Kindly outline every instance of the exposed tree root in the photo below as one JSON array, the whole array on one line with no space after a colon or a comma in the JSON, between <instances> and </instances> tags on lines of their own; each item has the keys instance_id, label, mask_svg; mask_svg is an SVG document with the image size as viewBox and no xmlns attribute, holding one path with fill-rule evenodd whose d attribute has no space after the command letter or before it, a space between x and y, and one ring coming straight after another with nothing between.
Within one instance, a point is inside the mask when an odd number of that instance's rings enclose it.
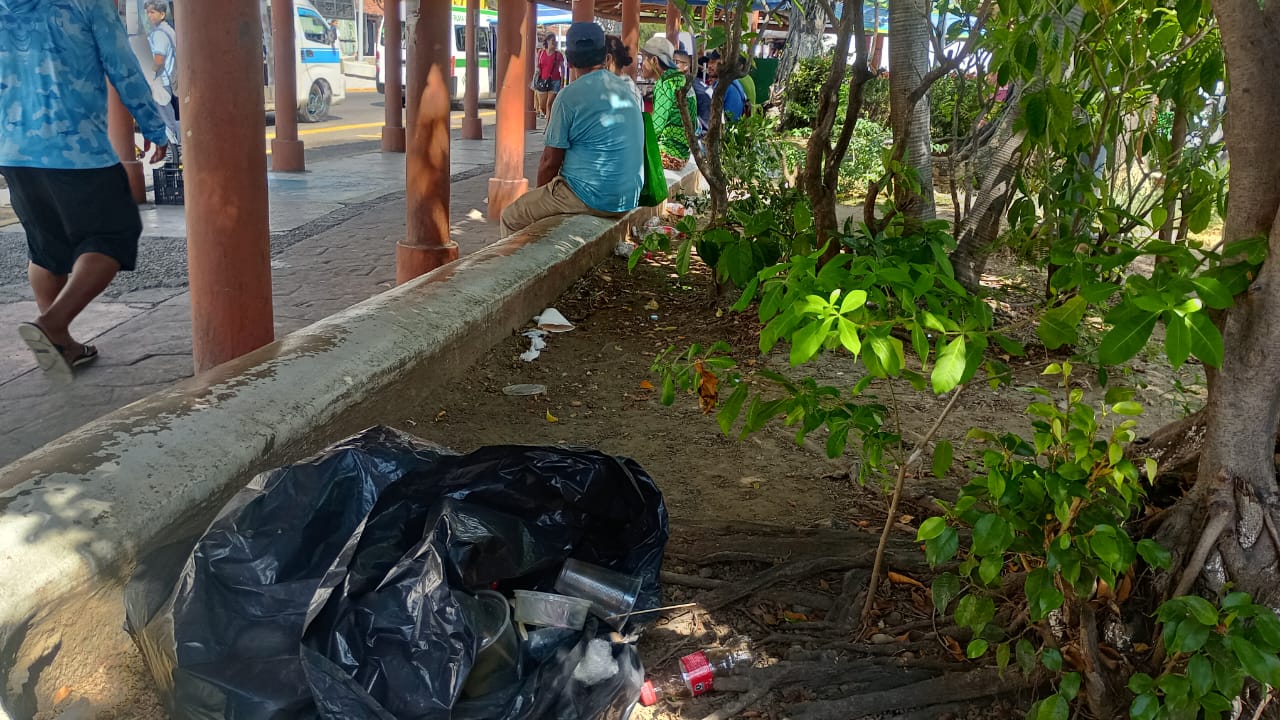
<instances>
[{"instance_id":1,"label":"exposed tree root","mask_svg":"<svg viewBox=\"0 0 1280 720\"><path fill-rule=\"evenodd\" d=\"M1230 515L1222 510L1213 513L1206 525L1194 552L1184 567L1180 580L1171 597L1176 597L1187 594L1204 568L1207 559L1230 522Z\"/></svg>"},{"instance_id":2,"label":"exposed tree root","mask_svg":"<svg viewBox=\"0 0 1280 720\"><path fill-rule=\"evenodd\" d=\"M715 610L752 595L763 589L781 582L798 580L822 572L846 570L859 565L865 566L871 562L871 557L854 558L844 557L821 557L809 559L787 562L764 571L742 583L736 583L703 593L697 597L696 601L708 610Z\"/></svg>"},{"instance_id":3,"label":"exposed tree root","mask_svg":"<svg viewBox=\"0 0 1280 720\"><path fill-rule=\"evenodd\" d=\"M1023 689L1030 685L1014 672L1003 678L993 669L982 669L962 674L950 674L895 688L856 695L838 700L804 703L792 707L783 715L790 720L847 720L889 711L926 707L938 704L948 704L973 700Z\"/></svg>"}]
</instances>

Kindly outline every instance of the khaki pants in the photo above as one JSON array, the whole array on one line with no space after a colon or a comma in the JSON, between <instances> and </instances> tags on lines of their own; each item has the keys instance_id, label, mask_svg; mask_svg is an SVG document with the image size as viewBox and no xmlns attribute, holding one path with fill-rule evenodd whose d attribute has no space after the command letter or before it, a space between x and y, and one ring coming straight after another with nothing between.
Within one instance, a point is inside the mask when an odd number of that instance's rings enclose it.
<instances>
[{"instance_id":1,"label":"khaki pants","mask_svg":"<svg viewBox=\"0 0 1280 720\"><path fill-rule=\"evenodd\" d=\"M516 200L504 210L501 217L502 237L505 238L543 219L560 215L589 215L607 218L620 218L626 213L613 213L600 211L590 207L579 199L561 176L556 176L552 181L541 187L531 190Z\"/></svg>"}]
</instances>

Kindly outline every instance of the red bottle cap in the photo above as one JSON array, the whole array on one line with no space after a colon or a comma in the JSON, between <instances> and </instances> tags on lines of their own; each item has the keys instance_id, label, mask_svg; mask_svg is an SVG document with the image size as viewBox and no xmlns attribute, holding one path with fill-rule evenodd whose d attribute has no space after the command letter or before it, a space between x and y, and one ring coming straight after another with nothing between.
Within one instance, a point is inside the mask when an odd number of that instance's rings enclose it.
<instances>
[{"instance_id":1,"label":"red bottle cap","mask_svg":"<svg viewBox=\"0 0 1280 720\"><path fill-rule=\"evenodd\" d=\"M652 681L646 680L642 686L640 693L640 701L643 706L651 706L657 703L658 699Z\"/></svg>"}]
</instances>

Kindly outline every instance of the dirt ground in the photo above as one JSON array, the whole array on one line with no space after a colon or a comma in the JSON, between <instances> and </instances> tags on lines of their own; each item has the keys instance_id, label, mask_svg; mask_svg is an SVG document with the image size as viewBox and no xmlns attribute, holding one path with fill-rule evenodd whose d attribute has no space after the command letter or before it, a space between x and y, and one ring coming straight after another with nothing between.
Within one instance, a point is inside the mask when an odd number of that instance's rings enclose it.
<instances>
[{"instance_id":1,"label":"dirt ground","mask_svg":"<svg viewBox=\"0 0 1280 720\"><path fill-rule=\"evenodd\" d=\"M887 503L878 482L862 486L848 478L855 454L829 461L820 451L826 437L819 431L807 446L797 446L793 432L776 424L745 440L725 438L713 418L700 412L697 395L683 394L668 408L659 399L660 378L649 370L656 356L667 348L729 341L749 383L760 368L790 373L784 354L759 355L756 316L722 311L713 300L705 267L681 280L661 258L645 260L630 274L623 259L613 258L589 273L554 305L577 327L548 337L548 345L532 363L520 359L530 340L516 334L497 347L436 403L394 424L405 430L462 451L496 443L563 444L591 447L637 460L657 481L667 500L674 536L684 525L761 522L796 528L829 528L875 538L884 522ZM805 634L787 635L809 623L829 635L827 612L840 592L842 572L817 573L780 593L759 593L717 613L678 608L663 616L640 643L646 667L655 680L673 673L680 655L744 635L756 647L758 664L767 664L806 647ZM899 539L911 543L914 525L933 507L932 497L949 497L963 481L964 463L978 454L963 438L969 428L1022 432L1030 429L1023 411L1033 396L1011 387L993 391L979 384L964 394L937 437L957 444L953 476L938 481L923 471L910 481L900 512ZM892 584L878 607L878 626L848 639L867 643L894 639L907 657L950 654L946 635L930 631L930 603L924 588ZM1136 387L1149 412L1139 420L1142 434L1180 416L1196 401L1193 366L1174 376L1164 364L1139 360L1122 380ZM707 564L669 554L666 569L709 587L742 582L769 566L766 560ZM923 437L948 399L914 392L904 383L894 387L902 432L908 439ZM1018 276L1014 263L996 263L994 273L1004 275L997 311L1016 323L1020 306L1029 309L1040 280ZM742 696L723 692L688 701L637 710L637 720L697 719ZM803 368L820 382L850 388L859 377L847 355L831 354ZM1010 358L1016 386L1039 385L1045 365L1065 358L1037 349L1024 358ZM776 692L736 717L780 717L783 705L820 698ZM998 717L1030 699L1012 696L976 709L960 704L953 708L956 717ZM692 602L702 590L669 582L663 587L670 606ZM508 396L503 389L515 384L543 384L547 392L533 397ZM1081 367L1087 398L1102 399L1092 369ZM871 389L887 404L890 389L880 383ZM1034 341L1033 324L1025 324L1022 336Z\"/></svg>"}]
</instances>

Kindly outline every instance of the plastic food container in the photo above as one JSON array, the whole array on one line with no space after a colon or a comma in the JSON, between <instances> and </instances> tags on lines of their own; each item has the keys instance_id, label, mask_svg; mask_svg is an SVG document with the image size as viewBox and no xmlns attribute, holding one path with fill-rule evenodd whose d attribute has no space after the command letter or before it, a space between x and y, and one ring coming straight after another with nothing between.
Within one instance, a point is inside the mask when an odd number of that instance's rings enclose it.
<instances>
[{"instance_id":1,"label":"plastic food container","mask_svg":"<svg viewBox=\"0 0 1280 720\"><path fill-rule=\"evenodd\" d=\"M590 601L568 596L524 590L516 590L515 621L529 625L564 628L581 630L592 605Z\"/></svg>"},{"instance_id":2,"label":"plastic food container","mask_svg":"<svg viewBox=\"0 0 1280 720\"><path fill-rule=\"evenodd\" d=\"M564 565L560 575L555 584L555 590L570 596L590 601L592 613L619 630L626 622L636 603L642 583L642 578L621 573L599 566L570 558Z\"/></svg>"},{"instance_id":3,"label":"plastic food container","mask_svg":"<svg viewBox=\"0 0 1280 720\"><path fill-rule=\"evenodd\" d=\"M505 597L494 591L481 591L474 596L469 608L473 625L481 639L481 644L463 689L464 696L470 698L479 697L507 687L519 680L519 648L514 628L510 620L510 607Z\"/></svg>"}]
</instances>

